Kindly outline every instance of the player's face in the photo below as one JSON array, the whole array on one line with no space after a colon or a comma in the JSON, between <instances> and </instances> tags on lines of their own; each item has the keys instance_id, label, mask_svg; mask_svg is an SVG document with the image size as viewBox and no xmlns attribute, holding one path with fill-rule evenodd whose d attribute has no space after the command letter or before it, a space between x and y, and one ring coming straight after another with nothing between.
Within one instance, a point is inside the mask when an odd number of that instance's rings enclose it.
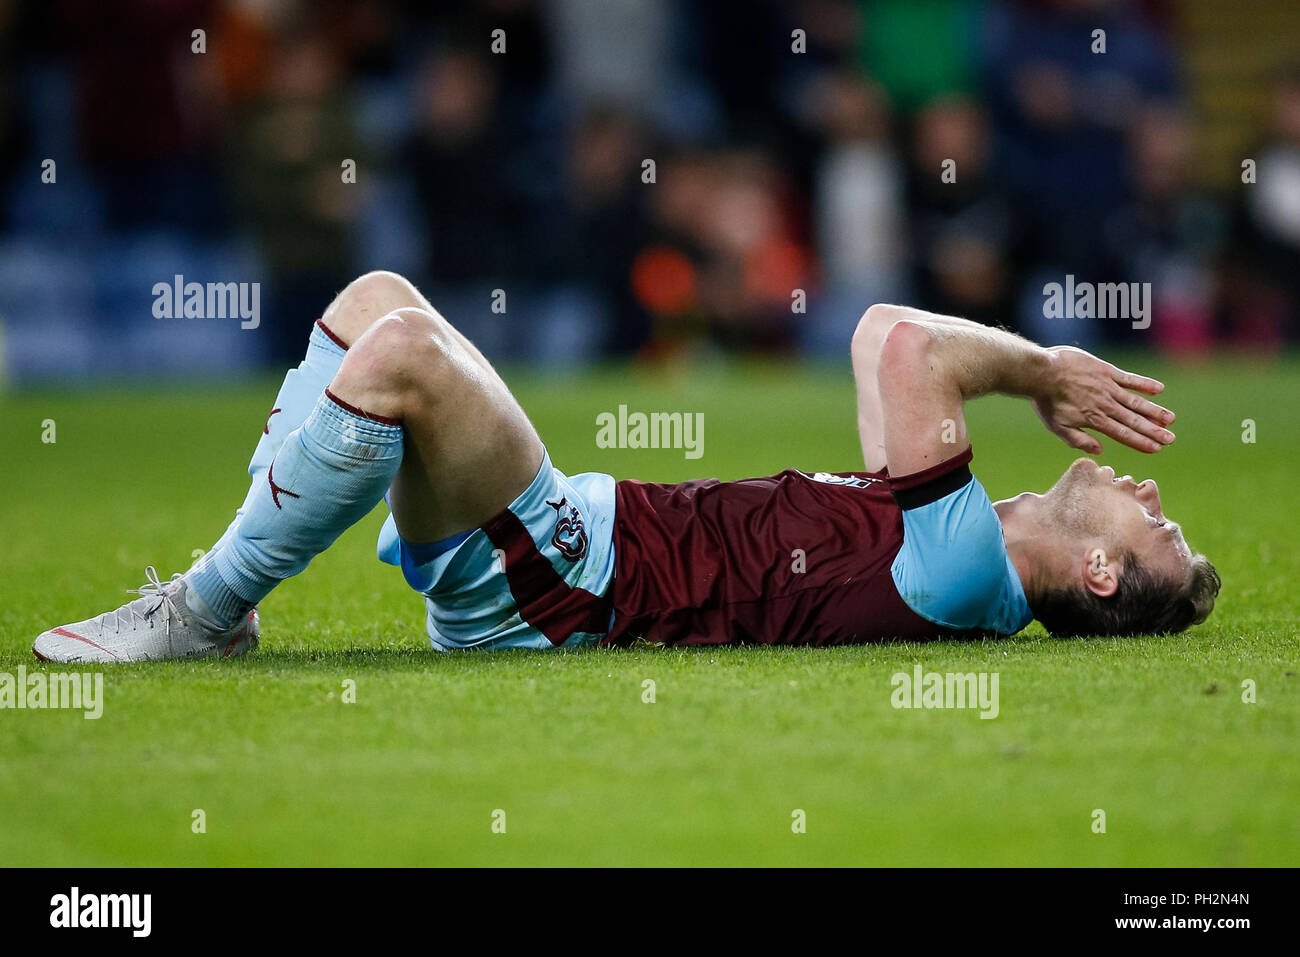
<instances>
[{"instance_id":1,"label":"player's face","mask_svg":"<svg viewBox=\"0 0 1300 957\"><path fill-rule=\"evenodd\" d=\"M1052 521L1067 535L1098 543L1116 555L1125 550L1133 552L1142 564L1157 573L1175 579L1186 576L1192 554L1179 525L1165 516L1157 485L1150 479L1137 483L1129 475L1117 476L1111 467L1098 465L1092 459L1080 458L1069 467L1061 478L1044 496L1044 504Z\"/></svg>"}]
</instances>

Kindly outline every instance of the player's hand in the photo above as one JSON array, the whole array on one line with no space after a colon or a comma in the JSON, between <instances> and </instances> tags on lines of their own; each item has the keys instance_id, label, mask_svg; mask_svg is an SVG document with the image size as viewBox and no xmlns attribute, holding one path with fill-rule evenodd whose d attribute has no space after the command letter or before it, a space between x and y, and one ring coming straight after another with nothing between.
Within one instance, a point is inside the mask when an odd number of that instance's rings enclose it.
<instances>
[{"instance_id":1,"label":"player's hand","mask_svg":"<svg viewBox=\"0 0 1300 957\"><path fill-rule=\"evenodd\" d=\"M1127 372L1080 349L1068 346L1048 348L1052 365L1043 380L1041 392L1033 401L1035 409L1047 428L1070 446L1090 454L1101 453L1101 441L1082 430L1088 429L1116 440L1139 451L1154 453L1174 441L1175 435L1167 428L1176 418L1173 412L1137 394L1156 395L1163 391L1164 384L1151 378Z\"/></svg>"}]
</instances>

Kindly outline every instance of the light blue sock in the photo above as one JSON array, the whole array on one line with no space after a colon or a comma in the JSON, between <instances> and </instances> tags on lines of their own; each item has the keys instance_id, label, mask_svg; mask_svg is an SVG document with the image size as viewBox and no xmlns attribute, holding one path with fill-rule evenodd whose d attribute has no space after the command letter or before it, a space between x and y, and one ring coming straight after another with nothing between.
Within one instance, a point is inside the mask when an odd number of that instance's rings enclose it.
<instances>
[{"instance_id":1,"label":"light blue sock","mask_svg":"<svg viewBox=\"0 0 1300 957\"><path fill-rule=\"evenodd\" d=\"M222 536L209 552L221 547L233 535L242 515L247 511L254 493L287 436L304 422L338 370L347 351L325 328L321 321L313 325L305 358L297 368L288 371L267 419L247 471L252 480L249 495Z\"/></svg>"},{"instance_id":2,"label":"light blue sock","mask_svg":"<svg viewBox=\"0 0 1300 957\"><path fill-rule=\"evenodd\" d=\"M403 429L397 421L376 418L340 402L325 391L300 427L289 433L261 479L255 479L243 509L232 529L186 576L192 589L209 606L217 624L227 626L235 622L283 580L299 573L321 552L381 501L396 475L403 452Z\"/></svg>"}]
</instances>

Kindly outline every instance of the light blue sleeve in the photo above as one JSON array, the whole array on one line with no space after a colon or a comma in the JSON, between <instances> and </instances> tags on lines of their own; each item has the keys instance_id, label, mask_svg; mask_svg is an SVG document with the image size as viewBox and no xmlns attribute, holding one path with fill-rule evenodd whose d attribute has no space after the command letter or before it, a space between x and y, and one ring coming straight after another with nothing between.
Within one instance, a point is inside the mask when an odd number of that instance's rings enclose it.
<instances>
[{"instance_id":1,"label":"light blue sleeve","mask_svg":"<svg viewBox=\"0 0 1300 957\"><path fill-rule=\"evenodd\" d=\"M1018 574L1006 551L1002 525L983 486L974 477L963 487L931 503L903 511L904 541L890 569L900 596L913 611L936 624L955 629L981 629L1011 635L1025 627L1033 618Z\"/></svg>"}]
</instances>

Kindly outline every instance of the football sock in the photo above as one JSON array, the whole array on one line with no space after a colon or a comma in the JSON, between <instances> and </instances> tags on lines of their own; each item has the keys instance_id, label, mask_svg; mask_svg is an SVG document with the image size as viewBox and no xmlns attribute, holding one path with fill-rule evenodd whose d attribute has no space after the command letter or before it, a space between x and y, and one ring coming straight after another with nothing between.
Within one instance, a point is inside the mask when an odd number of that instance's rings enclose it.
<instances>
[{"instance_id":1,"label":"football sock","mask_svg":"<svg viewBox=\"0 0 1300 957\"><path fill-rule=\"evenodd\" d=\"M325 388L302 424L288 434L261 476L255 476L242 510L231 530L186 576L192 590L205 602L217 626L229 627L282 581L299 573L347 529L366 515L384 496L395 477L402 458L404 432L398 421L371 415L340 401Z\"/></svg>"},{"instance_id":2,"label":"football sock","mask_svg":"<svg viewBox=\"0 0 1300 957\"><path fill-rule=\"evenodd\" d=\"M248 498L237 510L234 518L213 549L220 547L231 536L248 507L255 488L264 476L285 438L303 423L338 370L346 353L346 348L329 331L321 320L313 325L305 358L297 368L288 371L267 419L248 468L249 477L253 479Z\"/></svg>"}]
</instances>

